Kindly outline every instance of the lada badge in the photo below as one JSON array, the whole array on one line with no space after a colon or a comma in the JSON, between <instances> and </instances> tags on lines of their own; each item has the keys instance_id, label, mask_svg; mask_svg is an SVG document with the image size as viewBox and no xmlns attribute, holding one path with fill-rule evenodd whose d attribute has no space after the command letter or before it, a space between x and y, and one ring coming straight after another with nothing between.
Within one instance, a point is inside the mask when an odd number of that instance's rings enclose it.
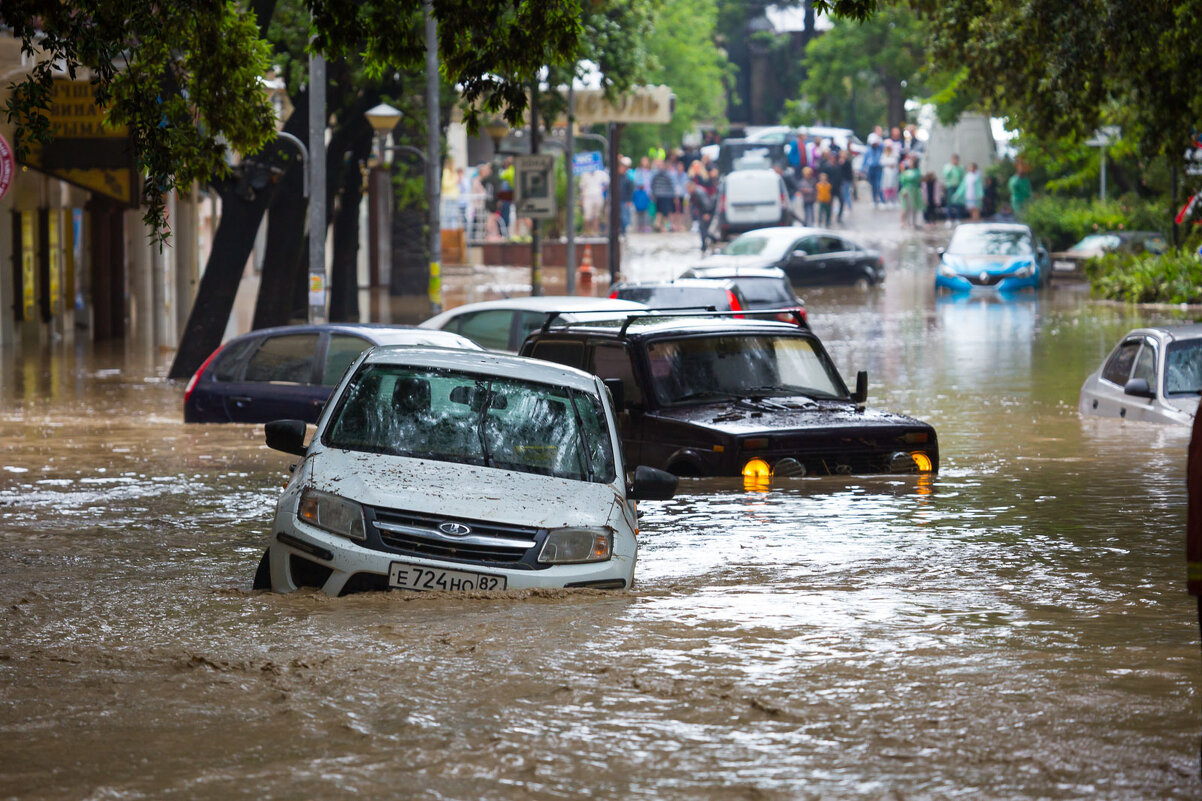
<instances>
[{"instance_id":1,"label":"lada badge","mask_svg":"<svg viewBox=\"0 0 1202 801\"><path fill-rule=\"evenodd\" d=\"M449 536L458 537L464 537L471 533L472 529L468 526L460 523L452 522L446 522L438 525L438 530Z\"/></svg>"}]
</instances>

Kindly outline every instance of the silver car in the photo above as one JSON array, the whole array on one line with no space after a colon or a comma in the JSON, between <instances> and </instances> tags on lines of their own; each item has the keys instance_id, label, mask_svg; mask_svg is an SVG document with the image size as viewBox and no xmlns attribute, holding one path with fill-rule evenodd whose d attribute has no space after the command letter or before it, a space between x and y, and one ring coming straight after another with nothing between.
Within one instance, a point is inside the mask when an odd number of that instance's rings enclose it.
<instances>
[{"instance_id":1,"label":"silver car","mask_svg":"<svg viewBox=\"0 0 1202 801\"><path fill-rule=\"evenodd\" d=\"M1109 355L1100 368L1086 379L1080 392L1079 413L1158 423L1191 425L1199 403L1199 393L1202 388L1202 324L1170 327L1140 328L1127 333Z\"/></svg>"}]
</instances>

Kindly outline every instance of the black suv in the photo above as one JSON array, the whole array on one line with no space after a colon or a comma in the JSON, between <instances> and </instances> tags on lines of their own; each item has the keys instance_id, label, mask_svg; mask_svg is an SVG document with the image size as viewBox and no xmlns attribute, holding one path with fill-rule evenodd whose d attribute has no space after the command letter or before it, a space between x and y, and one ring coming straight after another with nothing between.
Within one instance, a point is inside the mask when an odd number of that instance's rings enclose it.
<instances>
[{"instance_id":1,"label":"black suv","mask_svg":"<svg viewBox=\"0 0 1202 801\"><path fill-rule=\"evenodd\" d=\"M604 378L614 394L628 463L653 465L682 476L801 476L810 475L936 472L939 459L936 433L931 426L914 418L864 408L868 374L860 372L854 395L848 389L818 338L808 329L780 322L739 319L721 315L689 316L653 312L614 320L555 325L554 315L525 341L520 354L584 369Z\"/></svg>"}]
</instances>

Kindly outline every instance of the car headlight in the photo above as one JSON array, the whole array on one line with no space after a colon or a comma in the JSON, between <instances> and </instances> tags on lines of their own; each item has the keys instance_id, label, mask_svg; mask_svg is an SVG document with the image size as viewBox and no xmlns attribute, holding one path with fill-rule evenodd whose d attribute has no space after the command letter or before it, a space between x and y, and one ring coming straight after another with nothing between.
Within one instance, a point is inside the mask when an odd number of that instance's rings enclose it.
<instances>
[{"instance_id":1,"label":"car headlight","mask_svg":"<svg viewBox=\"0 0 1202 801\"><path fill-rule=\"evenodd\" d=\"M567 564L605 561L611 558L613 547L613 531L608 528L575 527L554 529L549 532L538 557L538 562L545 564Z\"/></svg>"},{"instance_id":2,"label":"car headlight","mask_svg":"<svg viewBox=\"0 0 1202 801\"><path fill-rule=\"evenodd\" d=\"M959 273L950 265L946 262L940 261L938 268L938 272L945 277L958 277Z\"/></svg>"},{"instance_id":3,"label":"car headlight","mask_svg":"<svg viewBox=\"0 0 1202 801\"><path fill-rule=\"evenodd\" d=\"M297 511L297 517L304 522L332 533L356 540L365 540L365 526L362 508L358 503L336 495L306 487L302 492Z\"/></svg>"},{"instance_id":4,"label":"car headlight","mask_svg":"<svg viewBox=\"0 0 1202 801\"><path fill-rule=\"evenodd\" d=\"M1027 263L1013 272L1014 277L1025 277L1030 276L1033 272L1033 267L1031 264Z\"/></svg>"}]
</instances>

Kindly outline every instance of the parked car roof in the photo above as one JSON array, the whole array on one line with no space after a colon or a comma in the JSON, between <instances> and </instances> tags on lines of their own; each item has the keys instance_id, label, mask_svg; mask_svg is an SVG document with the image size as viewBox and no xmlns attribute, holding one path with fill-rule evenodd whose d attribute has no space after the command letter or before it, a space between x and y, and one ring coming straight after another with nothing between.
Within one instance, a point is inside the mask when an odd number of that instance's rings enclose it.
<instances>
[{"instance_id":1,"label":"parked car roof","mask_svg":"<svg viewBox=\"0 0 1202 801\"><path fill-rule=\"evenodd\" d=\"M363 359L365 364L403 364L472 372L494 376L515 377L573 388L596 393L596 376L577 369L556 364L512 355L480 350L465 352L458 350L394 346L372 348Z\"/></svg>"}]
</instances>

